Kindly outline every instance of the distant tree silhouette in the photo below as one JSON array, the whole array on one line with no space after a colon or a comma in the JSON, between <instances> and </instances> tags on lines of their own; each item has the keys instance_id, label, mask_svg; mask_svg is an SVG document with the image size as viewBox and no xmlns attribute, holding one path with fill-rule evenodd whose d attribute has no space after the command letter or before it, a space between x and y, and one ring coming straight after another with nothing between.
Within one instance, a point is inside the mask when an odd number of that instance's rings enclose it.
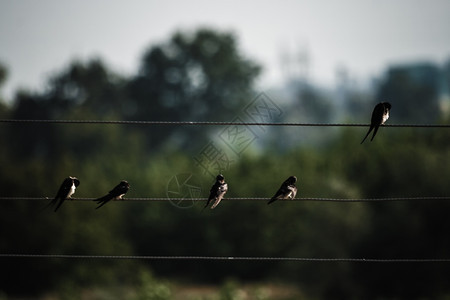
<instances>
[{"instance_id":1,"label":"distant tree silhouette","mask_svg":"<svg viewBox=\"0 0 450 300\"><path fill-rule=\"evenodd\" d=\"M132 79L128 88L131 99L130 105L134 111L128 118L139 120L174 120L227 121L250 100L253 82L260 71L260 67L252 61L245 58L239 53L235 37L230 33L219 32L209 29L201 29L193 33L181 32L175 33L168 42L151 47L144 55L140 69L139 74ZM156 134L152 134L152 146L159 144L175 132L176 128L166 127ZM185 146L189 145L190 136L195 135L197 139L204 135L204 131L200 132L194 129L177 136L176 143Z\"/></svg>"},{"instance_id":2,"label":"distant tree silhouette","mask_svg":"<svg viewBox=\"0 0 450 300\"><path fill-rule=\"evenodd\" d=\"M389 101L392 105L392 113L395 117L395 122L426 123L432 123L436 121L440 115L438 99L439 93L440 72L439 68L431 64L416 64L418 65L391 67L388 71L385 79L379 87L377 101Z\"/></svg>"}]
</instances>

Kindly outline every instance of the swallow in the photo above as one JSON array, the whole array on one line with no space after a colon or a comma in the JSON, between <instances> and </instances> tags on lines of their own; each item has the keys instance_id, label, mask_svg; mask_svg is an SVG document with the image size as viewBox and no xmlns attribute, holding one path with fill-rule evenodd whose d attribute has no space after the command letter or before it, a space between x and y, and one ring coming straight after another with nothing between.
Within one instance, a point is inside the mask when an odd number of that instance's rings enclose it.
<instances>
[{"instance_id":1,"label":"swallow","mask_svg":"<svg viewBox=\"0 0 450 300\"><path fill-rule=\"evenodd\" d=\"M275 201L279 199L294 199L296 195L297 191L297 187L295 185L296 181L297 183L297 179L295 176L291 176L286 180L284 181L278 190L275 194L267 204L270 204Z\"/></svg>"},{"instance_id":2,"label":"swallow","mask_svg":"<svg viewBox=\"0 0 450 300\"><path fill-rule=\"evenodd\" d=\"M371 124L369 130L364 138L361 143L362 144L374 128L374 132L372 136L371 141L373 140L378 130L379 126L384 124L388 119L389 117L389 113L391 108L391 104L387 102L379 102L375 107L372 114L371 120Z\"/></svg>"},{"instance_id":3,"label":"swallow","mask_svg":"<svg viewBox=\"0 0 450 300\"><path fill-rule=\"evenodd\" d=\"M116 200L123 199L123 197L128 191L130 187L129 183L127 181L123 180L119 183L119 184L112 189L108 194L95 200L100 205L95 208L97 209L101 207L111 200L114 199Z\"/></svg>"},{"instance_id":4,"label":"swallow","mask_svg":"<svg viewBox=\"0 0 450 300\"><path fill-rule=\"evenodd\" d=\"M224 175L220 174L216 177L216 181L215 184L211 187L210 192L210 194L206 204L203 209L206 208L213 199L215 200L212 206L211 205L211 209L214 209L220 202L224 196L228 189L228 185L225 181Z\"/></svg>"},{"instance_id":5,"label":"swallow","mask_svg":"<svg viewBox=\"0 0 450 300\"><path fill-rule=\"evenodd\" d=\"M70 199L73 194L75 193L75 188L79 186L80 182L76 177L68 176L70 177L65 178L60 187L55 197L46 207L53 206L59 201L59 202L54 210L54 212L56 212L66 199Z\"/></svg>"}]
</instances>

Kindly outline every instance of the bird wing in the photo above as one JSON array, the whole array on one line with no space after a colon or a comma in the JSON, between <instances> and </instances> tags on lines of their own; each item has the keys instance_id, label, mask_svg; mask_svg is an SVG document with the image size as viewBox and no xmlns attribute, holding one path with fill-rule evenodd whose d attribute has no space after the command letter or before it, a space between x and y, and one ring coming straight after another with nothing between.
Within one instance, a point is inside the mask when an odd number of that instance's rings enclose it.
<instances>
[{"instance_id":1,"label":"bird wing","mask_svg":"<svg viewBox=\"0 0 450 300\"><path fill-rule=\"evenodd\" d=\"M385 107L383 103L378 103L375 107L372 114L371 122L371 126L378 126L382 124L383 120L383 116L385 113Z\"/></svg>"},{"instance_id":2,"label":"bird wing","mask_svg":"<svg viewBox=\"0 0 450 300\"><path fill-rule=\"evenodd\" d=\"M289 185L288 188L289 189L291 193L290 194L291 199L294 199L297 193L297 187L294 185Z\"/></svg>"},{"instance_id":3,"label":"bird wing","mask_svg":"<svg viewBox=\"0 0 450 300\"><path fill-rule=\"evenodd\" d=\"M100 208L101 207L114 198L124 194L128 191L128 188L125 186L120 184L116 186L108 193L108 194L102 197L96 199L95 201L100 204L96 209Z\"/></svg>"},{"instance_id":4,"label":"bird wing","mask_svg":"<svg viewBox=\"0 0 450 300\"><path fill-rule=\"evenodd\" d=\"M75 183L75 187L77 187L81 184L80 183L79 179L78 179L74 177L73 180L74 185Z\"/></svg>"},{"instance_id":5,"label":"bird wing","mask_svg":"<svg viewBox=\"0 0 450 300\"><path fill-rule=\"evenodd\" d=\"M270 204L278 199L283 198L282 196L287 192L287 186L288 184L286 180L280 187L275 194L268 203L269 204Z\"/></svg>"},{"instance_id":6,"label":"bird wing","mask_svg":"<svg viewBox=\"0 0 450 300\"><path fill-rule=\"evenodd\" d=\"M59 199L59 202L55 208L54 211L56 212L61 205L68 196L70 192L72 184L72 179L69 177L65 179L64 180L59 189L54 199L50 202L48 206L54 206L58 201Z\"/></svg>"},{"instance_id":7,"label":"bird wing","mask_svg":"<svg viewBox=\"0 0 450 300\"><path fill-rule=\"evenodd\" d=\"M65 199L67 198L72 186L72 179L70 178L66 178L61 185L56 197Z\"/></svg>"},{"instance_id":8,"label":"bird wing","mask_svg":"<svg viewBox=\"0 0 450 300\"><path fill-rule=\"evenodd\" d=\"M205 208L209 205L210 201L215 198L218 192L220 185L220 183L216 181L212 187L211 187L209 196L207 201L204 207Z\"/></svg>"},{"instance_id":9,"label":"bird wing","mask_svg":"<svg viewBox=\"0 0 450 300\"><path fill-rule=\"evenodd\" d=\"M371 125L367 133L363 139L360 144L362 144L366 139L369 135L371 131L372 131L375 126Z\"/></svg>"},{"instance_id":10,"label":"bird wing","mask_svg":"<svg viewBox=\"0 0 450 300\"><path fill-rule=\"evenodd\" d=\"M111 200L112 198L113 200L113 195L110 193L108 193L108 194L102 197L98 198L93 201L95 201L99 204L101 204L95 208L97 209L101 207Z\"/></svg>"},{"instance_id":11,"label":"bird wing","mask_svg":"<svg viewBox=\"0 0 450 300\"><path fill-rule=\"evenodd\" d=\"M126 194L128 192L129 188L127 185L119 184L114 189L109 192L113 197L118 197L118 196Z\"/></svg>"},{"instance_id":12,"label":"bird wing","mask_svg":"<svg viewBox=\"0 0 450 300\"><path fill-rule=\"evenodd\" d=\"M272 198L277 198L277 199L281 197L282 197L285 192L285 187L283 186L281 186Z\"/></svg>"},{"instance_id":13,"label":"bird wing","mask_svg":"<svg viewBox=\"0 0 450 300\"><path fill-rule=\"evenodd\" d=\"M222 200L228 189L228 185L225 183L223 184L221 184L218 189L215 197L215 201L211 207L211 209L214 209L220 202Z\"/></svg>"},{"instance_id":14,"label":"bird wing","mask_svg":"<svg viewBox=\"0 0 450 300\"><path fill-rule=\"evenodd\" d=\"M385 107L383 103L378 103L374 108L371 118L371 124L369 129L366 135L362 141L361 140L361 144L364 142L369 135L372 130L375 129L373 134L371 140L372 141L378 130L378 128L382 123L383 125L383 118L385 111Z\"/></svg>"}]
</instances>

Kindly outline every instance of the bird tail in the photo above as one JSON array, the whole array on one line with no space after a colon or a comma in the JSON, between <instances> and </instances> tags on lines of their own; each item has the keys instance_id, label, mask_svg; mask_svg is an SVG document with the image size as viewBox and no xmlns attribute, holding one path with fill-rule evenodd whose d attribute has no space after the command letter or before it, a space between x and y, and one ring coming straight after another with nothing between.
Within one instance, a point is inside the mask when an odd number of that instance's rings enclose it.
<instances>
[{"instance_id":1,"label":"bird tail","mask_svg":"<svg viewBox=\"0 0 450 300\"><path fill-rule=\"evenodd\" d=\"M371 141L373 140L379 128L377 125L374 130L374 132L372 136Z\"/></svg>"},{"instance_id":2,"label":"bird tail","mask_svg":"<svg viewBox=\"0 0 450 300\"><path fill-rule=\"evenodd\" d=\"M216 197L216 199L212 206L211 205L211 209L213 209L218 206L222 199L222 197Z\"/></svg>"},{"instance_id":3,"label":"bird tail","mask_svg":"<svg viewBox=\"0 0 450 300\"><path fill-rule=\"evenodd\" d=\"M52 207L56 204L57 200L56 196L55 198L50 201L47 205L42 208L42 211L48 208L48 207ZM55 211L59 208L59 204L58 207L56 207L54 211L57 212Z\"/></svg>"},{"instance_id":4,"label":"bird tail","mask_svg":"<svg viewBox=\"0 0 450 300\"><path fill-rule=\"evenodd\" d=\"M362 144L366 139L369 135L373 128L372 125L364 138L360 144ZM372 138L373 140L373 137Z\"/></svg>"},{"instance_id":5,"label":"bird tail","mask_svg":"<svg viewBox=\"0 0 450 300\"><path fill-rule=\"evenodd\" d=\"M112 199L110 196L111 195L105 195L105 196L98 198L92 201L96 201L98 205L99 204L101 204L96 207L96 209L98 209L104 205Z\"/></svg>"},{"instance_id":6,"label":"bird tail","mask_svg":"<svg viewBox=\"0 0 450 300\"><path fill-rule=\"evenodd\" d=\"M278 199L276 197L272 197L271 200L266 204L268 205L272 203Z\"/></svg>"},{"instance_id":7,"label":"bird tail","mask_svg":"<svg viewBox=\"0 0 450 300\"><path fill-rule=\"evenodd\" d=\"M57 206L55 207L54 212L56 212L63 203L65 199L61 198L61 199Z\"/></svg>"},{"instance_id":8,"label":"bird tail","mask_svg":"<svg viewBox=\"0 0 450 300\"><path fill-rule=\"evenodd\" d=\"M202 210L203 211L207 206L208 208L209 202L210 204L211 199L208 199L205 205Z\"/></svg>"}]
</instances>

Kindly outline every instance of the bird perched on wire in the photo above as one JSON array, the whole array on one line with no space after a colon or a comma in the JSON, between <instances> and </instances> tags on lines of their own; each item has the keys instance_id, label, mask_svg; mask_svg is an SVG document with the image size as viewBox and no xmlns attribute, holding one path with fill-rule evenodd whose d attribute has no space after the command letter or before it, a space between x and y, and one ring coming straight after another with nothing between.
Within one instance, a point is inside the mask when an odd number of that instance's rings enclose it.
<instances>
[{"instance_id":1,"label":"bird perched on wire","mask_svg":"<svg viewBox=\"0 0 450 300\"><path fill-rule=\"evenodd\" d=\"M296 188L295 184L297 180L296 176L290 176L289 178L284 181L278 190L275 194L267 204L270 204L275 201L279 199L294 199L296 195L297 191L297 186Z\"/></svg>"},{"instance_id":2,"label":"bird perched on wire","mask_svg":"<svg viewBox=\"0 0 450 300\"><path fill-rule=\"evenodd\" d=\"M203 209L207 207L211 201L212 200L214 199L214 203L212 204L211 209L214 209L220 202L224 196L228 189L228 185L225 181L224 175L220 174L218 175L217 175L215 184L211 187L210 192L210 194L206 204Z\"/></svg>"},{"instance_id":3,"label":"bird perched on wire","mask_svg":"<svg viewBox=\"0 0 450 300\"><path fill-rule=\"evenodd\" d=\"M391 104L387 102L379 102L374 108L373 113L372 111L371 124L369 130L364 138L361 143L362 144L368 136L373 129L374 131L371 140L371 142L374 138L378 130L379 126L384 124L388 119L389 117L389 113L391 108Z\"/></svg>"},{"instance_id":4,"label":"bird perched on wire","mask_svg":"<svg viewBox=\"0 0 450 300\"><path fill-rule=\"evenodd\" d=\"M112 189L108 194L95 200L100 205L95 208L97 209L101 207L111 200L114 199L116 200L123 199L123 197L128 191L130 187L129 183L127 181L123 180L120 183Z\"/></svg>"},{"instance_id":5,"label":"bird perched on wire","mask_svg":"<svg viewBox=\"0 0 450 300\"><path fill-rule=\"evenodd\" d=\"M70 177L65 178L60 187L55 197L46 207L51 206L53 206L58 202L54 210L55 213L67 198L68 200L75 193L75 189L79 186L80 182L76 177L68 176Z\"/></svg>"}]
</instances>

